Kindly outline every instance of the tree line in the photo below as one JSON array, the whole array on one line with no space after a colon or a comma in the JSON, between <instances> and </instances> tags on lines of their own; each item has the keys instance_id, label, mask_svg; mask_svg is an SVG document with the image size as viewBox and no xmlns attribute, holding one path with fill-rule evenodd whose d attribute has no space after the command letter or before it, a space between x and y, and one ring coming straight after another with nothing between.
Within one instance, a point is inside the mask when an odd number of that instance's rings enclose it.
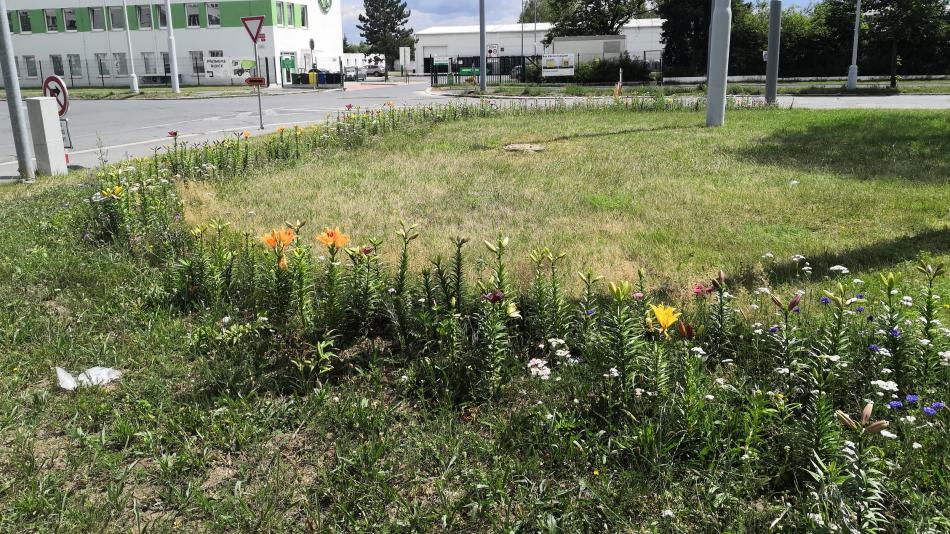
<instances>
[{"instance_id":1,"label":"tree line","mask_svg":"<svg viewBox=\"0 0 950 534\"><path fill-rule=\"evenodd\" d=\"M551 22L554 26L546 39L564 35L616 35L630 19L656 17L663 19L664 71L667 76L704 75L706 71L708 32L712 0L527 0L519 20L526 22ZM858 63L861 75L890 75L895 85L900 74L920 74L943 75L950 73L950 3L946 0L864 0ZM850 65L856 5L855 0L820 0L806 10L793 7L784 8L780 72L783 77L842 76ZM765 74L763 53L768 47L768 1L732 0L733 23L730 57L730 75Z\"/></svg>"}]
</instances>

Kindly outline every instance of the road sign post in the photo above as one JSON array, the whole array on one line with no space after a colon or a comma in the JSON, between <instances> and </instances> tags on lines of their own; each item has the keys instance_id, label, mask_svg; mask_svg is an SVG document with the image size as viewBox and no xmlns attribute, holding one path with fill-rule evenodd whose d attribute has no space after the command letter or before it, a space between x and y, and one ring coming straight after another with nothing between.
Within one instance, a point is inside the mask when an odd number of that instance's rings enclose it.
<instances>
[{"instance_id":1,"label":"road sign post","mask_svg":"<svg viewBox=\"0 0 950 534\"><path fill-rule=\"evenodd\" d=\"M262 38L262 29L265 17L262 16L241 17L242 23L251 39L254 50L256 78L260 80L260 64L257 44ZM260 129L264 130L262 107L261 84L255 84L257 88L258 105L259 109Z\"/></svg>"}]
</instances>

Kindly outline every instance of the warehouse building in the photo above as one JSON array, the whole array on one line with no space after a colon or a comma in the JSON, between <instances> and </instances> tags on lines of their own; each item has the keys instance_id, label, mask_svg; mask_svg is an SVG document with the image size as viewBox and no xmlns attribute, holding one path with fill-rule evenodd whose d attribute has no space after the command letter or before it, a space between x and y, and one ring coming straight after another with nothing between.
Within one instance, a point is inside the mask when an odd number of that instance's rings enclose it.
<instances>
[{"instance_id":1,"label":"warehouse building","mask_svg":"<svg viewBox=\"0 0 950 534\"><path fill-rule=\"evenodd\" d=\"M164 0L127 0L127 13L123 13L121 0L7 0L19 79L22 86L39 86L46 75L59 75L71 86L128 86L132 63L142 85L168 85L170 81L170 63L167 25L169 21ZM321 69L339 71L343 36L340 0L224 0L204 2L172 0L171 12L181 84L241 85L254 57L254 47L241 21L242 17L264 15L263 41L256 45L261 64L260 75L266 77L272 85L290 84L292 74L309 70L314 63ZM132 57L127 43L126 20L132 43ZM223 64L242 67L219 70Z\"/></svg>"},{"instance_id":2,"label":"warehouse building","mask_svg":"<svg viewBox=\"0 0 950 534\"><path fill-rule=\"evenodd\" d=\"M662 19L634 19L625 25L620 34L620 50L615 49L618 39L601 36L597 39L558 38L548 47L543 42L551 27L551 23L500 24L486 26L486 44L489 56L528 56L559 53L576 53L579 61L615 56L626 50L634 58L656 60L662 53ZM416 72L426 72L427 59L441 57L471 57L480 55L479 25L468 26L436 26L416 32ZM589 50L591 41L603 43L603 51Z\"/></svg>"}]
</instances>

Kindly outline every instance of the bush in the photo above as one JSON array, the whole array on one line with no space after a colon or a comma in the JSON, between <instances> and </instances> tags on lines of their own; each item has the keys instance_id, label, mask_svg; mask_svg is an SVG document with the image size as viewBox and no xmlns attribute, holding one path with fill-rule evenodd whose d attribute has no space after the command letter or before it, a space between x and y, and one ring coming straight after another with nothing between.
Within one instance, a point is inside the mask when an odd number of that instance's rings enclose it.
<instances>
[{"instance_id":1,"label":"bush","mask_svg":"<svg viewBox=\"0 0 950 534\"><path fill-rule=\"evenodd\" d=\"M619 81L619 70L623 68L623 77L625 82L644 82L650 80L651 70L645 62L632 58L625 52L619 59L597 60L576 65L574 80L578 83L615 83Z\"/></svg>"}]
</instances>

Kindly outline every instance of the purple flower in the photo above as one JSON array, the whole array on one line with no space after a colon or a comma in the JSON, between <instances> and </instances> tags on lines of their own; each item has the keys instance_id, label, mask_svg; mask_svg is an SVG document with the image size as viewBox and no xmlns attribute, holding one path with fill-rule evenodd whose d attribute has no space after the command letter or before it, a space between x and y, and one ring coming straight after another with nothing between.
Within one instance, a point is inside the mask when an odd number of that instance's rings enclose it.
<instances>
[{"instance_id":1,"label":"purple flower","mask_svg":"<svg viewBox=\"0 0 950 534\"><path fill-rule=\"evenodd\" d=\"M499 290L495 290L484 295L483 294L483 299L491 303L497 303L504 299L505 295L503 291Z\"/></svg>"},{"instance_id":2,"label":"purple flower","mask_svg":"<svg viewBox=\"0 0 950 534\"><path fill-rule=\"evenodd\" d=\"M930 406L934 409L937 410L944 409L946 406L944 402L941 402L937 401L939 402L935 402Z\"/></svg>"},{"instance_id":3,"label":"purple flower","mask_svg":"<svg viewBox=\"0 0 950 534\"><path fill-rule=\"evenodd\" d=\"M868 323L869 322L873 322L874 321L874 317L873 315L869 315L867 318Z\"/></svg>"},{"instance_id":4,"label":"purple flower","mask_svg":"<svg viewBox=\"0 0 950 534\"><path fill-rule=\"evenodd\" d=\"M869 347L869 349L871 352L878 353L881 351L880 347L875 344L871 344Z\"/></svg>"},{"instance_id":5,"label":"purple flower","mask_svg":"<svg viewBox=\"0 0 950 534\"><path fill-rule=\"evenodd\" d=\"M798 307L796 306L792 311L793 313L800 314L801 312L800 307Z\"/></svg>"},{"instance_id":6,"label":"purple flower","mask_svg":"<svg viewBox=\"0 0 950 534\"><path fill-rule=\"evenodd\" d=\"M914 394L908 394L906 397L906 401L909 403L917 403L919 399L919 396Z\"/></svg>"},{"instance_id":7,"label":"purple flower","mask_svg":"<svg viewBox=\"0 0 950 534\"><path fill-rule=\"evenodd\" d=\"M593 316L596 312L597 311L593 309L589 309L585 311L585 314L589 316Z\"/></svg>"},{"instance_id":8,"label":"purple flower","mask_svg":"<svg viewBox=\"0 0 950 534\"><path fill-rule=\"evenodd\" d=\"M892 409L896 409L901 408L903 407L903 403L901 401L897 400L893 400L888 403L888 406Z\"/></svg>"},{"instance_id":9,"label":"purple flower","mask_svg":"<svg viewBox=\"0 0 950 534\"><path fill-rule=\"evenodd\" d=\"M860 299L864 299L864 294L860 293L859 292L856 296L856 298Z\"/></svg>"},{"instance_id":10,"label":"purple flower","mask_svg":"<svg viewBox=\"0 0 950 534\"><path fill-rule=\"evenodd\" d=\"M859 306L856 308L856 312L860 313L865 311L865 307L861 306Z\"/></svg>"},{"instance_id":11,"label":"purple flower","mask_svg":"<svg viewBox=\"0 0 950 534\"><path fill-rule=\"evenodd\" d=\"M932 416L936 415L937 411L933 408L928 406L923 408L923 412L928 416Z\"/></svg>"},{"instance_id":12,"label":"purple flower","mask_svg":"<svg viewBox=\"0 0 950 534\"><path fill-rule=\"evenodd\" d=\"M894 338L899 338L901 334L899 328L895 326L889 331L889 335Z\"/></svg>"},{"instance_id":13,"label":"purple flower","mask_svg":"<svg viewBox=\"0 0 950 534\"><path fill-rule=\"evenodd\" d=\"M769 328L769 333L775 334L776 333L779 331L779 327L775 326Z\"/></svg>"},{"instance_id":14,"label":"purple flower","mask_svg":"<svg viewBox=\"0 0 950 534\"><path fill-rule=\"evenodd\" d=\"M821 304L826 305L830 304L831 300L829 297L825 296L820 299Z\"/></svg>"}]
</instances>

